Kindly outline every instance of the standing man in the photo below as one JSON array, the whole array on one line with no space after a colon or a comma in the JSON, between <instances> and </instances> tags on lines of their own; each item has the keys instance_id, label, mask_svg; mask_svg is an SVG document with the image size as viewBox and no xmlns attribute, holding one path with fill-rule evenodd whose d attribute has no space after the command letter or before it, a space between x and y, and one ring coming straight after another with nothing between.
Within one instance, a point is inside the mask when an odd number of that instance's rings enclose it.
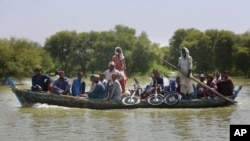
<instances>
[{"instance_id":1,"label":"standing man","mask_svg":"<svg viewBox=\"0 0 250 141\"><path fill-rule=\"evenodd\" d=\"M46 75L41 73L41 69L39 68L37 68L34 70L35 74L32 78L32 85L31 90L34 91L42 91L49 92L47 91L51 92L52 82L51 78L50 77Z\"/></svg>"},{"instance_id":2,"label":"standing man","mask_svg":"<svg viewBox=\"0 0 250 141\"><path fill-rule=\"evenodd\" d=\"M115 50L115 55L113 55L112 60L115 64L115 69L116 69L122 74L123 78L124 79L119 80L120 83L122 88L122 93L125 93L125 87L127 78L125 72L126 68L125 57L124 57L122 49L120 47L116 47Z\"/></svg>"},{"instance_id":3,"label":"standing man","mask_svg":"<svg viewBox=\"0 0 250 141\"><path fill-rule=\"evenodd\" d=\"M191 99L192 97L193 91L194 93L192 82L190 78L192 74L191 72L192 70L192 58L189 54L189 50L185 47L183 47L181 51L181 57L179 57L178 64L178 66L182 73L180 75L180 91L183 95L183 99Z\"/></svg>"},{"instance_id":4,"label":"standing man","mask_svg":"<svg viewBox=\"0 0 250 141\"><path fill-rule=\"evenodd\" d=\"M80 95L85 93L85 83L86 82L82 81L83 74L82 72L78 72L77 75L77 77L73 80L72 87L71 92L72 90L72 96L80 96Z\"/></svg>"}]
</instances>

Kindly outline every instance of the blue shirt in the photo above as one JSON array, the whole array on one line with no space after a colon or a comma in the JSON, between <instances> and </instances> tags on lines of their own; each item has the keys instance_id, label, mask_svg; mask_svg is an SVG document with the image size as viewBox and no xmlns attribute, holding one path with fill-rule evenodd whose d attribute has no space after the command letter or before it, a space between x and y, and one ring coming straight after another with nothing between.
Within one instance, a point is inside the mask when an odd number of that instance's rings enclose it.
<instances>
[{"instance_id":1,"label":"blue shirt","mask_svg":"<svg viewBox=\"0 0 250 141\"><path fill-rule=\"evenodd\" d=\"M77 77L78 78L75 78L72 85L72 89L70 90L72 90L72 94L73 96L77 96L84 93L85 91L85 82L83 81L82 83L81 78Z\"/></svg>"},{"instance_id":2,"label":"blue shirt","mask_svg":"<svg viewBox=\"0 0 250 141\"><path fill-rule=\"evenodd\" d=\"M96 85L95 89L87 95L89 96L87 97L94 99L101 99L105 98L105 88L103 84L99 81Z\"/></svg>"}]
</instances>

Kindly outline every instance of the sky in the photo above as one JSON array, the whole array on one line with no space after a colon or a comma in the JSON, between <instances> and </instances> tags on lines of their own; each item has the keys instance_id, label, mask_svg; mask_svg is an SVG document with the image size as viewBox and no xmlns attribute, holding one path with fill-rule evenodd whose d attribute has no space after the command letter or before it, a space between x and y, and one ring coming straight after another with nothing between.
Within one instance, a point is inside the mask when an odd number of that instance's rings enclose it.
<instances>
[{"instance_id":1,"label":"sky","mask_svg":"<svg viewBox=\"0 0 250 141\"><path fill-rule=\"evenodd\" d=\"M247 31L250 31L250 0L0 0L0 39L13 37L18 38L24 38L44 45L46 39L53 35L57 32L67 30L80 32L101 31L106 31L113 30L116 25L122 25L127 26L136 30L136 34L138 35L142 32L146 32L149 38L153 42L158 43L162 46L168 45L169 39L173 36L175 31L182 28L194 28L203 32L208 29L228 30L233 32L236 34L241 34Z\"/></svg>"}]
</instances>

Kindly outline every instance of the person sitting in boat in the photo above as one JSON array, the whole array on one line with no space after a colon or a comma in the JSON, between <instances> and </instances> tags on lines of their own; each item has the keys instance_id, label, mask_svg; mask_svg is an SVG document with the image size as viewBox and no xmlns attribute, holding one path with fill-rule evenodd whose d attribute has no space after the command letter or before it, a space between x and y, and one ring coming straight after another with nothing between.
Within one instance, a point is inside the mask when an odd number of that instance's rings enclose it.
<instances>
[{"instance_id":1,"label":"person sitting in boat","mask_svg":"<svg viewBox=\"0 0 250 141\"><path fill-rule=\"evenodd\" d=\"M180 77L178 76L174 79L176 80L171 80L170 78L169 82L169 86L166 87L166 90L169 91L174 91L180 93Z\"/></svg>"},{"instance_id":2,"label":"person sitting in boat","mask_svg":"<svg viewBox=\"0 0 250 141\"><path fill-rule=\"evenodd\" d=\"M59 74L59 78L53 83L52 92L57 94L61 94L68 95L70 94L70 85L71 87L69 80L65 75L64 71L59 71L58 74Z\"/></svg>"},{"instance_id":3,"label":"person sitting in boat","mask_svg":"<svg viewBox=\"0 0 250 141\"><path fill-rule=\"evenodd\" d=\"M35 74L36 75L32 76L32 85L31 90L34 91L42 91L49 92L47 91L51 92L52 82L51 78L47 75L41 73L41 69L39 68L37 68L34 70Z\"/></svg>"},{"instance_id":4,"label":"person sitting in boat","mask_svg":"<svg viewBox=\"0 0 250 141\"><path fill-rule=\"evenodd\" d=\"M95 74L93 78L93 82L96 83L94 90L91 92L86 93L81 95L81 96L86 97L93 99L101 99L105 98L105 88L103 84L98 80L100 80L100 76L96 74Z\"/></svg>"},{"instance_id":5,"label":"person sitting in boat","mask_svg":"<svg viewBox=\"0 0 250 141\"><path fill-rule=\"evenodd\" d=\"M196 87L197 89L197 98L200 99L207 97L206 96L206 92L205 94L206 88L205 87L198 83ZM206 84L206 80L205 82L206 78L204 74L201 74L199 77L200 82Z\"/></svg>"},{"instance_id":6,"label":"person sitting in boat","mask_svg":"<svg viewBox=\"0 0 250 141\"><path fill-rule=\"evenodd\" d=\"M107 82L106 91L106 96L108 96L108 94L107 94L110 90L111 89L111 85L113 84L112 74L115 73L117 74L117 77L118 81L122 79L123 79L123 77L121 73L116 69L115 68L115 63L112 61L111 63L110 61L108 65L109 69L107 69L104 73L106 79L108 83Z\"/></svg>"},{"instance_id":7,"label":"person sitting in boat","mask_svg":"<svg viewBox=\"0 0 250 141\"><path fill-rule=\"evenodd\" d=\"M164 83L163 79L160 74L158 70L157 69L153 69L152 73L153 75L151 76L152 78L153 83L150 84L146 86L144 90L141 93L141 99L146 99L150 93L153 93L155 89L155 87L158 91L159 93L161 89L164 88Z\"/></svg>"},{"instance_id":8,"label":"person sitting in boat","mask_svg":"<svg viewBox=\"0 0 250 141\"><path fill-rule=\"evenodd\" d=\"M54 76L52 78L52 82L56 81L59 77L59 74L57 69L54 73Z\"/></svg>"},{"instance_id":9,"label":"person sitting in boat","mask_svg":"<svg viewBox=\"0 0 250 141\"><path fill-rule=\"evenodd\" d=\"M96 85L96 83L94 81L94 75L93 73L90 77L90 79L91 85L89 90L88 93L93 91L95 89Z\"/></svg>"},{"instance_id":10,"label":"person sitting in boat","mask_svg":"<svg viewBox=\"0 0 250 141\"><path fill-rule=\"evenodd\" d=\"M180 76L178 76L177 75L176 80L177 88L176 86L175 91L176 91L180 93Z\"/></svg>"},{"instance_id":11,"label":"person sitting in boat","mask_svg":"<svg viewBox=\"0 0 250 141\"><path fill-rule=\"evenodd\" d=\"M216 72L215 77L213 81L216 83L217 83L217 81L221 80L221 73L220 72Z\"/></svg>"},{"instance_id":12,"label":"person sitting in boat","mask_svg":"<svg viewBox=\"0 0 250 141\"><path fill-rule=\"evenodd\" d=\"M80 96L80 95L85 93L85 83L83 80L82 82L83 72L79 72L78 71L77 76L73 81L71 90L72 94L72 96Z\"/></svg>"},{"instance_id":13,"label":"person sitting in boat","mask_svg":"<svg viewBox=\"0 0 250 141\"><path fill-rule=\"evenodd\" d=\"M229 77L229 73L228 71L224 71L222 74L221 80L217 81L216 85L217 83L217 86L218 92L225 96L229 96L233 95L234 91L234 85L232 80L230 76Z\"/></svg>"},{"instance_id":14,"label":"person sitting in boat","mask_svg":"<svg viewBox=\"0 0 250 141\"><path fill-rule=\"evenodd\" d=\"M112 76L112 81L113 79L112 83L111 88L108 93L107 100L111 100L109 99L116 100L121 100L122 94L122 88L119 81L117 79L118 76L117 73L113 73Z\"/></svg>"},{"instance_id":15,"label":"person sitting in boat","mask_svg":"<svg viewBox=\"0 0 250 141\"><path fill-rule=\"evenodd\" d=\"M157 69L153 69L153 74L152 78L153 82L153 87L158 86L156 85L160 85L163 89L164 83L163 78L161 76L158 70Z\"/></svg>"},{"instance_id":16,"label":"person sitting in boat","mask_svg":"<svg viewBox=\"0 0 250 141\"><path fill-rule=\"evenodd\" d=\"M212 75L210 74L209 73L206 77L207 81L207 85L212 89L216 90L217 92L217 86L215 82L214 80L213 82L214 79ZM207 97L209 97L213 99L217 96L213 93L215 92L210 91L212 90L206 89L205 93Z\"/></svg>"},{"instance_id":17,"label":"person sitting in boat","mask_svg":"<svg viewBox=\"0 0 250 141\"><path fill-rule=\"evenodd\" d=\"M107 86L107 82L108 83L105 77L105 74L103 73L101 73L99 74L100 78L100 82L102 82L106 89Z\"/></svg>"}]
</instances>

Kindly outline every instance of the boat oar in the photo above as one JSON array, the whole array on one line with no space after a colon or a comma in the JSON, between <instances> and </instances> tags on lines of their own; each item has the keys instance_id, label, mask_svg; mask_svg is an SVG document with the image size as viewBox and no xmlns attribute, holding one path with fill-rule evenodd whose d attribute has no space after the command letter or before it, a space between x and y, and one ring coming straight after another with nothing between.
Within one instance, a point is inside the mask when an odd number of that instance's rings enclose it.
<instances>
[{"instance_id":1,"label":"boat oar","mask_svg":"<svg viewBox=\"0 0 250 141\"><path fill-rule=\"evenodd\" d=\"M207 85L203 83L191 76L190 75L190 79L191 79L197 83L198 83L204 87L210 90L218 96L223 99L231 103L237 103L237 102L233 100L228 98L221 94L217 91L211 88ZM163 60L162 61L169 65L176 70L183 74L184 74L181 70L172 64L167 61Z\"/></svg>"}]
</instances>

